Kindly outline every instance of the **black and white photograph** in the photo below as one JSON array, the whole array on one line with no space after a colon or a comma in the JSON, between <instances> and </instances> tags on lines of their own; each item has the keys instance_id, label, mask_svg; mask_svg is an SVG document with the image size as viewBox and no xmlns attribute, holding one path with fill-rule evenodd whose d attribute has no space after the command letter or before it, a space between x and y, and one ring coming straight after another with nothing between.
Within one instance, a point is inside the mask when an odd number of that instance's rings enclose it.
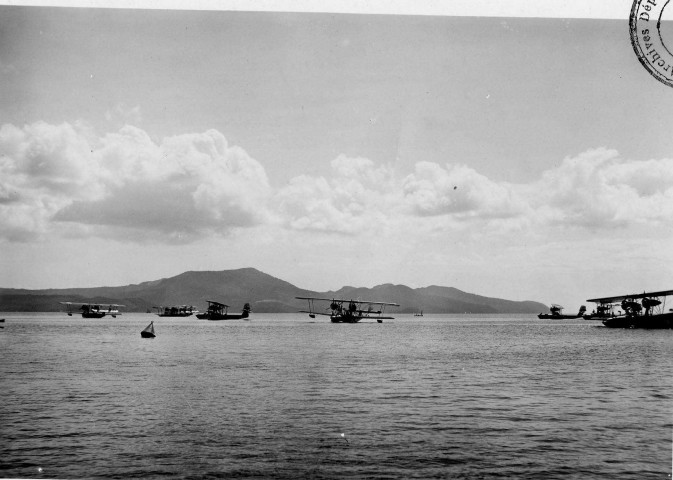
<instances>
[{"instance_id":1,"label":"black and white photograph","mask_svg":"<svg viewBox=\"0 0 673 480\"><path fill-rule=\"evenodd\" d=\"M0 419L0 478L523 479L671 479L673 468L673 9L667 0L561 1L406 1L90 0L40 2L0 0Z\"/></svg>"}]
</instances>

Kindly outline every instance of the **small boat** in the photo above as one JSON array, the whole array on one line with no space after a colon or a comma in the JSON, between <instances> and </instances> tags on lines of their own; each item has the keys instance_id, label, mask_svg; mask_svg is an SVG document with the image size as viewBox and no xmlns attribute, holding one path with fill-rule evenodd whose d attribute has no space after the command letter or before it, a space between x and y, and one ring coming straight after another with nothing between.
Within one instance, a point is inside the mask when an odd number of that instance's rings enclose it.
<instances>
[{"instance_id":1,"label":"small boat","mask_svg":"<svg viewBox=\"0 0 673 480\"><path fill-rule=\"evenodd\" d=\"M181 305L179 306L158 306L152 307L157 310L157 315L161 317L187 317L198 313L198 310L194 306L188 305Z\"/></svg>"},{"instance_id":2,"label":"small boat","mask_svg":"<svg viewBox=\"0 0 673 480\"><path fill-rule=\"evenodd\" d=\"M550 308L550 314L544 314L542 313L538 315L538 319L573 319L582 317L586 310L586 308L583 304L580 308L577 314L573 315L569 314L563 314L562 312L564 307L560 305L556 304L552 304Z\"/></svg>"},{"instance_id":3,"label":"small boat","mask_svg":"<svg viewBox=\"0 0 673 480\"><path fill-rule=\"evenodd\" d=\"M215 320L228 320L247 319L251 311L251 307L249 303L245 303L241 314L229 314L228 311L229 306L220 302L212 301L207 301L208 305L207 311L196 315L198 319Z\"/></svg>"},{"instance_id":4,"label":"small boat","mask_svg":"<svg viewBox=\"0 0 673 480\"><path fill-rule=\"evenodd\" d=\"M141 337L144 338L155 338L155 334L153 324L153 320L146 328L141 331Z\"/></svg>"}]
</instances>

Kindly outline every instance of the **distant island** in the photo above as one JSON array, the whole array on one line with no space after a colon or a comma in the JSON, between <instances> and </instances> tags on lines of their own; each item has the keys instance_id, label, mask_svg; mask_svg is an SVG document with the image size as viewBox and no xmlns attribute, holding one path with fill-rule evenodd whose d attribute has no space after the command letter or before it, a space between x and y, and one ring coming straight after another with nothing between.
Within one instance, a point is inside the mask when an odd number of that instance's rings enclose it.
<instances>
[{"instance_id":1,"label":"distant island","mask_svg":"<svg viewBox=\"0 0 673 480\"><path fill-rule=\"evenodd\" d=\"M305 290L253 268L244 268L224 271L189 271L173 277L126 286L35 290L0 288L0 312L45 312L58 311L60 301L108 303L124 304L126 312L145 312L154 306L184 304L193 305L205 310L207 300L220 300L230 305L232 312L249 302L256 313L291 313L306 308L305 301L295 300L295 296L313 296L352 299L362 299L399 303L401 307L394 309L395 313L414 313L422 310L425 314L442 313L536 313L549 309L545 304L532 301L513 301L482 296L465 292L452 287L432 286L414 289L403 285L384 284L369 288L343 287L336 291L321 292Z\"/></svg>"}]
</instances>

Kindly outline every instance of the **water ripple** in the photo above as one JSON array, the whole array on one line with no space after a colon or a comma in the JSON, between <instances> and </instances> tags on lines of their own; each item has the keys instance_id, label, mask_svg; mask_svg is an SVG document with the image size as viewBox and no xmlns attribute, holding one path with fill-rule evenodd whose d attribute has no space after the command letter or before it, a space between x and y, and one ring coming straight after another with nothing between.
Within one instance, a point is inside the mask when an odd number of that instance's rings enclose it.
<instances>
[{"instance_id":1,"label":"water ripple","mask_svg":"<svg viewBox=\"0 0 673 480\"><path fill-rule=\"evenodd\" d=\"M250 322L155 321L158 337L149 343L137 334L147 324L148 316L134 314L112 320L91 321L49 316L21 317L0 335L13 338L3 344L0 432L0 473L3 477L96 478L434 478L615 478L626 479L663 478L671 472L670 405L673 370L669 332L614 331L575 323L551 325L535 319L511 317L439 317L350 326L300 320L293 316L258 316Z\"/></svg>"}]
</instances>

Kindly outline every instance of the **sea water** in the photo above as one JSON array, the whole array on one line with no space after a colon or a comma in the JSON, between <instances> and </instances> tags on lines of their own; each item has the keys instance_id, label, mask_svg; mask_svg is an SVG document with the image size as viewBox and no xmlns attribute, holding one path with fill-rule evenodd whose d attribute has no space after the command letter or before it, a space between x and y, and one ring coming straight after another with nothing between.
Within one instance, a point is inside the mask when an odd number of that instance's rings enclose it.
<instances>
[{"instance_id":1,"label":"sea water","mask_svg":"<svg viewBox=\"0 0 673 480\"><path fill-rule=\"evenodd\" d=\"M604 329L599 322L579 320L538 320L534 315L452 315L400 316L382 323L331 324L326 316L313 319L301 314L253 314L251 320L213 322L191 318L161 318L148 314L126 314L118 318L85 319L57 314L2 314L6 321L0 331L0 477L61 478L243 477L274 478L558 478L670 479L672 459L673 331ZM156 339L142 339L139 332L154 319Z\"/></svg>"}]
</instances>

